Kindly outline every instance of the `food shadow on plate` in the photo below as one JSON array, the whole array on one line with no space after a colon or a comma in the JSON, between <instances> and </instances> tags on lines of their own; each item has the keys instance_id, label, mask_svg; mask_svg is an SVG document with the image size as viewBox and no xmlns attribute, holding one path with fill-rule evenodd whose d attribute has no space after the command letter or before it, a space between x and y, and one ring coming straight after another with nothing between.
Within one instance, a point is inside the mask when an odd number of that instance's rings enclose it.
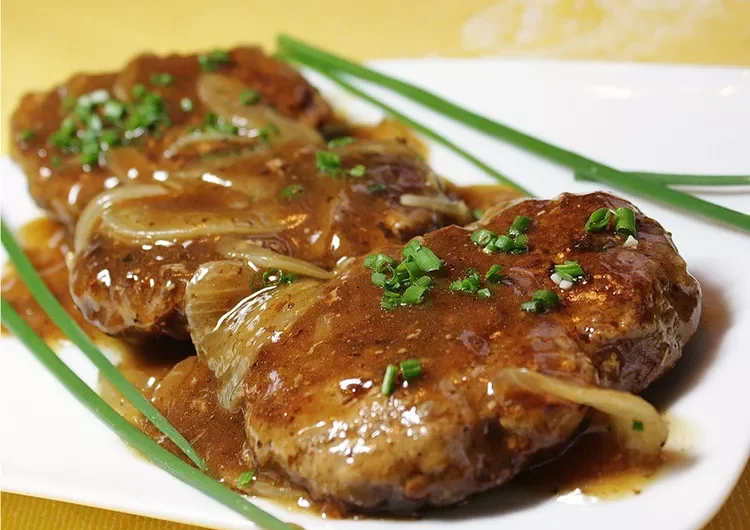
<instances>
[{"instance_id":1,"label":"food shadow on plate","mask_svg":"<svg viewBox=\"0 0 750 530\"><path fill-rule=\"evenodd\" d=\"M731 327L732 317L725 297L722 291L703 276L696 276L702 288L703 295L701 321L695 334L683 350L683 356L676 366L659 381L644 392L643 396L661 411L666 411L682 396L691 391L709 369L716 359L726 332Z\"/></svg>"}]
</instances>

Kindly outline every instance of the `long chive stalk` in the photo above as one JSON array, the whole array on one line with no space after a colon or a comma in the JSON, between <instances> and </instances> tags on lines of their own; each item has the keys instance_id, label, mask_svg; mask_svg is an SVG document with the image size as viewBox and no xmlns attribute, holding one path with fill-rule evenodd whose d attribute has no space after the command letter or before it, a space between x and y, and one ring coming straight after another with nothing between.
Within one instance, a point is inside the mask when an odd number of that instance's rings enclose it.
<instances>
[{"instance_id":1,"label":"long chive stalk","mask_svg":"<svg viewBox=\"0 0 750 530\"><path fill-rule=\"evenodd\" d=\"M518 191L527 196L534 197L531 192L507 177L435 131L395 109L345 81L339 76L328 70L314 68L344 89L379 108L414 130L450 149L498 181ZM280 52L276 57L287 62L294 60Z\"/></svg>"},{"instance_id":2,"label":"long chive stalk","mask_svg":"<svg viewBox=\"0 0 750 530\"><path fill-rule=\"evenodd\" d=\"M701 201L701 208L696 212L710 219L750 231L750 216L696 198L675 190L662 193L663 184L639 179L637 185L629 184L630 177L615 169L581 155L546 142L467 110L449 101L418 87L315 48L283 34L277 40L281 52L297 62L317 70L348 74L388 88L412 100L484 133L566 166L614 187L631 191L647 198L652 198L679 209L689 209L695 205L695 201Z\"/></svg>"},{"instance_id":3,"label":"long chive stalk","mask_svg":"<svg viewBox=\"0 0 750 530\"><path fill-rule=\"evenodd\" d=\"M152 462L175 477L230 508L266 530L291 530L290 526L257 507L230 489L185 462L160 446L126 420L112 408L67 366L23 320L5 299L0 301L1 307L2 322L75 397L118 435L125 442L139 451Z\"/></svg>"},{"instance_id":4,"label":"long chive stalk","mask_svg":"<svg viewBox=\"0 0 750 530\"><path fill-rule=\"evenodd\" d=\"M177 445L200 469L204 468L203 460L189 443L147 399L125 378L70 316L47 287L3 221L0 219L0 238L16 270L36 301L55 324L92 362L109 382L158 429Z\"/></svg>"},{"instance_id":5,"label":"long chive stalk","mask_svg":"<svg viewBox=\"0 0 750 530\"><path fill-rule=\"evenodd\" d=\"M626 171L628 172L621 172L625 177L633 176L646 178L653 182L668 186L743 186L750 185L750 175L698 175L663 173L639 172ZM587 175L585 172L577 170L574 175L576 180L584 180L591 181L595 179Z\"/></svg>"}]
</instances>

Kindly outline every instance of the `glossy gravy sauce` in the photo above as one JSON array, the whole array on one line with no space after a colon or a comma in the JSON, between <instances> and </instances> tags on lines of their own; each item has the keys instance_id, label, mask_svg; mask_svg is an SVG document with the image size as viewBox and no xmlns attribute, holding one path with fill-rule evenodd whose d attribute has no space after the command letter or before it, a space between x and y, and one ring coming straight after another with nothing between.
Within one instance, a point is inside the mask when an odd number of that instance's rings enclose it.
<instances>
[{"instance_id":1,"label":"glossy gravy sauce","mask_svg":"<svg viewBox=\"0 0 750 530\"><path fill-rule=\"evenodd\" d=\"M242 412L227 412L217 403L213 376L204 363L197 358L190 343L164 339L154 340L138 345L127 344L107 336L83 320L70 298L65 258L70 242L62 225L48 219L38 219L27 224L18 232L24 249L45 282L72 317L103 347L115 348L120 356L119 369L167 418L190 442L206 461L209 474L222 482L246 494L275 499L290 508L310 510L324 517L359 517L331 503L315 503L304 491L289 484L274 470L259 471L246 486L239 488L237 481L241 474L253 469L252 457L246 446ZM544 495L556 495L563 502L570 502L570 496L584 496L590 499L610 499L640 493L657 474L678 464L681 458L679 452L665 451L660 459L650 462L633 462L615 443L601 418L593 418L589 428L579 435L564 452L547 461L541 461L506 487L532 489ZM2 277L2 295L46 342L54 347L63 339L59 331L35 302L12 267L5 266ZM172 443L143 420L140 414L104 379L100 379L99 393L111 406L169 450L184 458ZM487 203L472 199L472 187L451 191L461 196L474 208L484 207ZM481 190L475 197L486 197L487 190ZM509 194L508 189L499 189L498 194Z\"/></svg>"}]
</instances>

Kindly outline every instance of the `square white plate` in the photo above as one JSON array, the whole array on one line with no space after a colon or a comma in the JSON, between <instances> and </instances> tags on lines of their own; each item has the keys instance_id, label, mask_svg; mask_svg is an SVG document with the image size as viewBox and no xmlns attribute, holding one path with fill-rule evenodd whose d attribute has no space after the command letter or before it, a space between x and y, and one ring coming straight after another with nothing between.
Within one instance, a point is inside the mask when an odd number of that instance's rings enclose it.
<instances>
[{"instance_id":1,"label":"square white plate","mask_svg":"<svg viewBox=\"0 0 750 530\"><path fill-rule=\"evenodd\" d=\"M644 199L625 195L674 234L674 240L704 290L704 321L677 369L659 384L658 399L693 435L669 439L670 446L685 449L687 464L659 477L640 495L601 503L575 494L561 499L532 497L517 488L504 488L455 509L427 515L420 521L330 521L282 508L258 499L259 506L307 529L366 529L379 528L432 530L450 528L459 523L471 530L506 528L516 530L571 528L578 530L697 529L712 517L733 487L750 453L750 345L750 235L702 221L694 215L673 211ZM750 174L750 70L497 60L433 60L376 62L375 67L424 86L461 104L552 142L623 169L701 173ZM139 458L60 386L16 340L2 339L0 378L2 489L223 529L253 529L246 520ZM600 188L595 184L574 182L569 171L492 140L382 91L372 90L408 114L434 127L541 196L552 197L563 191L586 192ZM38 215L26 192L24 179L17 167L6 159L2 160L2 215L13 227ZM431 162L438 171L461 183L487 182L488 178L445 149L433 145ZM378 112L313 76L324 92L353 117L376 121ZM711 189L700 192L706 199L750 213L750 190ZM66 349L61 356L92 385L97 372L76 349Z\"/></svg>"}]
</instances>

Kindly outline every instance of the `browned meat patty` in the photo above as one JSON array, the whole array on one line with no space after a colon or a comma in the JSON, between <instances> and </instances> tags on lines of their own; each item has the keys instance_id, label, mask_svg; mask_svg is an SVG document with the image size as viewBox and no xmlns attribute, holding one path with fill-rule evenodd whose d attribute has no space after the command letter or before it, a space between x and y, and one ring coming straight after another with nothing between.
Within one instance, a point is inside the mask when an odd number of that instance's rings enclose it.
<instances>
[{"instance_id":1,"label":"browned meat patty","mask_svg":"<svg viewBox=\"0 0 750 530\"><path fill-rule=\"evenodd\" d=\"M87 320L112 335L139 336L165 334L187 339L183 307L184 287L200 263L223 258L249 242L329 270L346 257L362 255L384 245L398 243L453 222L466 222L466 207L444 196L440 183L413 150L397 142L359 142L336 148L287 144L265 154L225 157L165 176L162 184L145 188L129 185L98 198L81 218L76 235L76 254L71 267L71 289L73 298ZM401 198L409 195L438 202L440 206L459 209L442 213L429 208L400 205ZM328 166L321 166L321 158L329 157ZM145 197L140 189L152 193L160 194Z\"/></svg>"},{"instance_id":2,"label":"browned meat patty","mask_svg":"<svg viewBox=\"0 0 750 530\"><path fill-rule=\"evenodd\" d=\"M698 327L701 291L664 229L625 201L602 192L582 196L565 194L554 200L526 200L492 211L475 227L449 226L418 239L443 261L422 304L381 309L382 290L374 284L362 257L352 262L336 279L325 283L305 280L247 297L248 269L226 261L204 265L188 287L187 312L198 353L225 383L219 392L220 403L245 410L247 440L258 469L280 472L320 500L334 499L356 509L398 511L453 503L509 480L541 452L558 448L583 424L590 409L557 396L512 385L499 376L506 370L521 368L588 387L634 392L643 390L678 361L682 348ZM478 225L504 235L517 216L531 217L526 253L484 253L470 238ZM635 248L609 226L597 234L583 230L591 213L600 208L632 207L635 211L638 233ZM420 360L423 376L398 384L391 396L380 393L386 367L411 359ZM586 274L566 291L551 280L554 265L576 260ZM560 305L536 314L520 310L538 289L556 292ZM476 270L489 295L451 290L451 283L465 279L468 268ZM501 283L492 283L484 278L493 265L503 266ZM391 246L384 252L399 261L403 246ZM633 432L644 427L633 420Z\"/></svg>"},{"instance_id":3,"label":"browned meat patty","mask_svg":"<svg viewBox=\"0 0 750 530\"><path fill-rule=\"evenodd\" d=\"M295 121L309 130L308 136L332 119L331 108L298 72L265 55L258 48L237 48L226 53L212 52L200 55L140 56L129 63L122 72L95 75L79 74L50 92L26 94L11 118L11 154L22 166L29 179L31 194L40 206L71 227L87 203L102 190L127 181L151 181L155 162L161 170L179 167L187 155L203 154L207 147L194 141L196 134L209 134L227 144L226 136L235 144L244 139L244 147L252 146L252 138L272 139L276 129L257 134L264 126L274 125L285 137Z\"/></svg>"}]
</instances>

